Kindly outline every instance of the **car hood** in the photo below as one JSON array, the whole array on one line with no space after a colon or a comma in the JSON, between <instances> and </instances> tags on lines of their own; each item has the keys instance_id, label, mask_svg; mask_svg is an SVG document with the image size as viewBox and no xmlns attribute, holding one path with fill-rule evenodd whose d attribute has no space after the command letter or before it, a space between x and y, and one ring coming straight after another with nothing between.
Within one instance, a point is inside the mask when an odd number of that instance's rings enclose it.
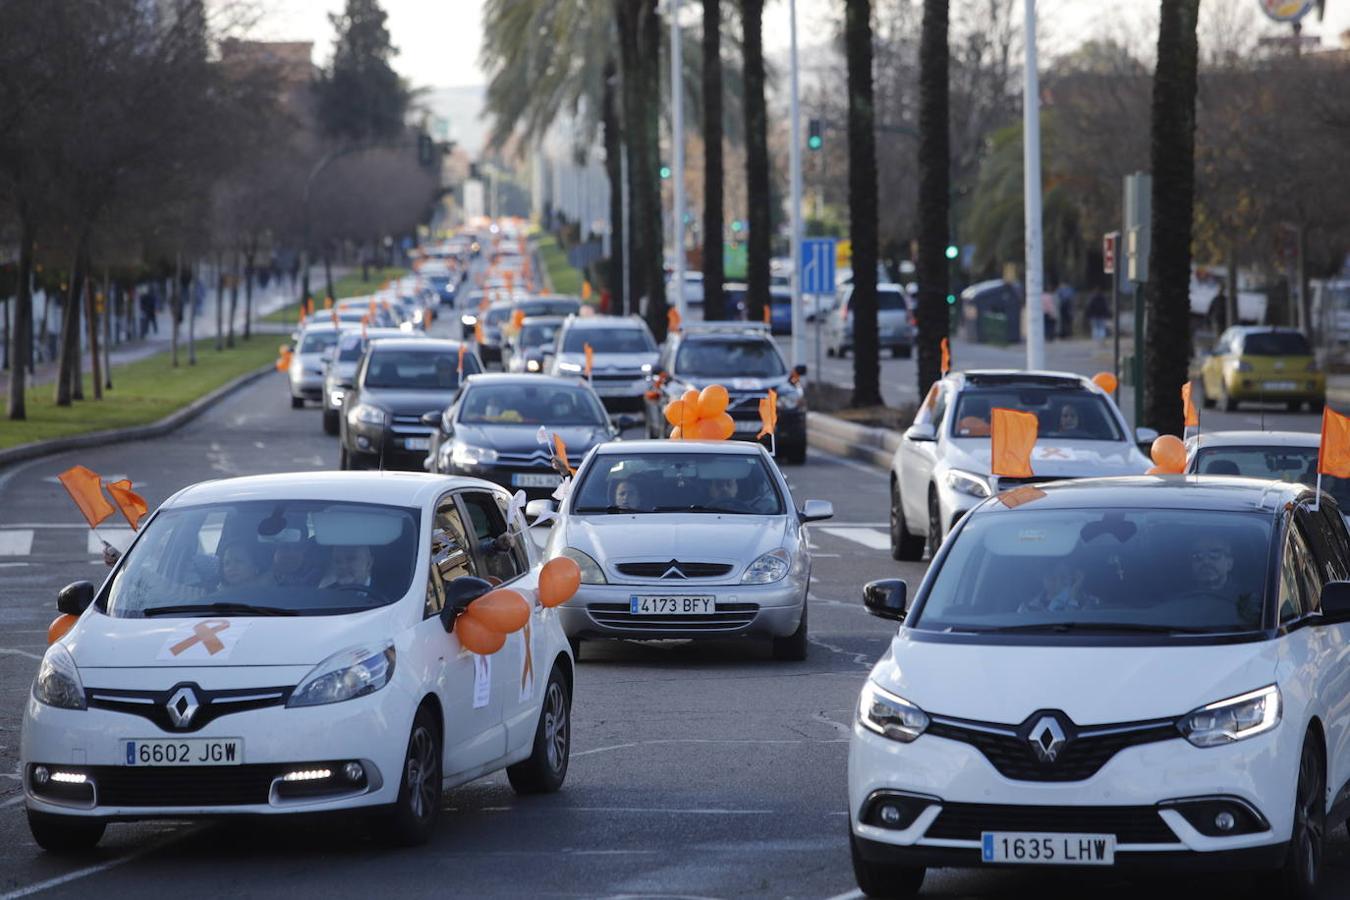
<instances>
[{"instance_id":1,"label":"car hood","mask_svg":"<svg viewBox=\"0 0 1350 900\"><path fill-rule=\"evenodd\" d=\"M227 616L176 618L119 618L91 612L83 616L64 641L79 668L128 668L252 666L313 666L339 650L395 636L400 626L399 603L373 610L338 616L255 617ZM193 639L207 635L218 639L220 648L214 653L205 652L213 646ZM191 643L176 654L171 650L186 641ZM221 623L229 623L227 628L216 630Z\"/></svg>"},{"instance_id":2,"label":"car hood","mask_svg":"<svg viewBox=\"0 0 1350 900\"><path fill-rule=\"evenodd\" d=\"M1152 465L1136 446L1123 442L1056 440L1038 440L1033 450L1031 464L1036 477L1062 477L1066 478L1144 474ZM991 442L986 438L962 438L949 441L945 459L950 467L984 475L990 474Z\"/></svg>"},{"instance_id":3,"label":"car hood","mask_svg":"<svg viewBox=\"0 0 1350 900\"><path fill-rule=\"evenodd\" d=\"M565 535L566 544L587 553L609 572L611 564L624 561L724 561L736 565L738 570L766 552L785 545L787 516L718 515L710 514L614 514L568 518Z\"/></svg>"},{"instance_id":4,"label":"car hood","mask_svg":"<svg viewBox=\"0 0 1350 900\"><path fill-rule=\"evenodd\" d=\"M593 354L593 374L603 374L611 371L624 372L641 369L643 365L655 365L658 357L657 351L637 353L603 353L597 352ZM559 363L563 362L584 365L584 353L569 353L560 353L557 357Z\"/></svg>"},{"instance_id":5,"label":"car hood","mask_svg":"<svg viewBox=\"0 0 1350 900\"><path fill-rule=\"evenodd\" d=\"M1041 644L948 643L914 639L910 630L902 628L872 673L879 685L913 702L928 713L1005 724L1019 724L1037 710L1061 710L1079 725L1119 723L1183 715L1201 706L1267 686L1276 680L1276 643L1263 641L1216 645L1162 646L1048 646Z\"/></svg>"},{"instance_id":6,"label":"car hood","mask_svg":"<svg viewBox=\"0 0 1350 900\"><path fill-rule=\"evenodd\" d=\"M678 384L675 397L691 388L700 390L714 384L720 384L733 396L741 393L763 395L771 389L783 392L788 385L790 376L786 373L781 376L762 378L715 376L700 377L678 376Z\"/></svg>"},{"instance_id":7,"label":"car hood","mask_svg":"<svg viewBox=\"0 0 1350 900\"><path fill-rule=\"evenodd\" d=\"M470 424L456 423L454 438L471 446L486 447L505 453L520 453L529 454L541 449L547 452L549 446L538 444L539 425L501 424ZM559 435L567 446L569 460L575 464L592 446L610 439L608 430L600 426L544 426L547 433Z\"/></svg>"},{"instance_id":8,"label":"car hood","mask_svg":"<svg viewBox=\"0 0 1350 900\"><path fill-rule=\"evenodd\" d=\"M361 402L382 407L397 415L419 415L432 411L441 412L454 400L455 390L404 390L375 388L362 390L360 396Z\"/></svg>"}]
</instances>

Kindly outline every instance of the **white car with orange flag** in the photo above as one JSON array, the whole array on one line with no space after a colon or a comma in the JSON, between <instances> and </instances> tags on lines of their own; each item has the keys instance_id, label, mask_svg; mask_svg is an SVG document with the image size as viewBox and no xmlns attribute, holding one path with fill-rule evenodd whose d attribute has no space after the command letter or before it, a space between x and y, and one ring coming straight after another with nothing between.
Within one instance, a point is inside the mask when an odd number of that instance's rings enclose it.
<instances>
[{"instance_id":1,"label":"white car with orange flag","mask_svg":"<svg viewBox=\"0 0 1350 900\"><path fill-rule=\"evenodd\" d=\"M570 598L581 578L576 564L564 558L541 567L521 512L524 500L482 480L421 474L341 472L274 475L211 481L180 490L152 515L101 587L79 581L60 591L58 619L24 711L20 769L31 830L41 847L71 852L95 845L111 820L365 811L382 817L384 834L402 844L426 841L436 823L442 790L503 768L518 793L557 791L568 772L573 663L555 607ZM86 504L101 496L96 474L77 489Z\"/></svg>"}]
</instances>

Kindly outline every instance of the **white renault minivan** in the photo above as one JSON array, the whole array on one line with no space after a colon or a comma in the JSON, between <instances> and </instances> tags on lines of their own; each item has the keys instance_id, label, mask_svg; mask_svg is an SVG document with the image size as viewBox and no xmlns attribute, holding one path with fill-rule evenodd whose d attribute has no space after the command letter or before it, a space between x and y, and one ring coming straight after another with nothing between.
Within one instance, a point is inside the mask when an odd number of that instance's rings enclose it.
<instances>
[{"instance_id":1,"label":"white renault minivan","mask_svg":"<svg viewBox=\"0 0 1350 900\"><path fill-rule=\"evenodd\" d=\"M851 739L848 776L852 850L858 885L872 897L916 894L928 866L1190 867L1215 872L1250 869L1271 877L1277 896L1310 897L1316 891L1325 833L1350 815L1350 538L1334 501L1301 485L1233 478L1166 476L1098 479L1024 486L985 501L957 523L912 601L901 581L872 582L865 591L869 612L903 623L862 690Z\"/></svg>"}]
</instances>

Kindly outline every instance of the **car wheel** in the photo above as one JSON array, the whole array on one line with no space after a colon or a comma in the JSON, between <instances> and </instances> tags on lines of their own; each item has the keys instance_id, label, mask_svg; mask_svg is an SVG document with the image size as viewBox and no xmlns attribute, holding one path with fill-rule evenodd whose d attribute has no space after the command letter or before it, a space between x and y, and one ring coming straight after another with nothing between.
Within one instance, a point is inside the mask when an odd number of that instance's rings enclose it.
<instances>
[{"instance_id":1,"label":"car wheel","mask_svg":"<svg viewBox=\"0 0 1350 900\"><path fill-rule=\"evenodd\" d=\"M897 348L895 354L896 357L908 359L912 357L912 345L906 345Z\"/></svg>"},{"instance_id":2,"label":"car wheel","mask_svg":"<svg viewBox=\"0 0 1350 900\"><path fill-rule=\"evenodd\" d=\"M772 657L778 661L803 661L807 658L808 648L808 614L809 606L804 599L801 617L797 629L791 634L785 637L772 639Z\"/></svg>"},{"instance_id":3,"label":"car wheel","mask_svg":"<svg viewBox=\"0 0 1350 900\"><path fill-rule=\"evenodd\" d=\"M508 779L513 789L520 794L550 793L558 790L565 780L570 756L570 699L566 682L559 668L555 664L544 691L544 697L531 755L526 760L507 768Z\"/></svg>"},{"instance_id":4,"label":"car wheel","mask_svg":"<svg viewBox=\"0 0 1350 900\"><path fill-rule=\"evenodd\" d=\"M334 436L339 433L340 420L337 410L325 409L323 416L323 429L326 435Z\"/></svg>"},{"instance_id":5,"label":"car wheel","mask_svg":"<svg viewBox=\"0 0 1350 900\"><path fill-rule=\"evenodd\" d=\"M28 810L27 817L30 830L35 841L43 850L57 854L75 854L91 850L97 845L105 831L106 823L101 820L93 820L80 817L58 815Z\"/></svg>"},{"instance_id":6,"label":"car wheel","mask_svg":"<svg viewBox=\"0 0 1350 900\"><path fill-rule=\"evenodd\" d=\"M441 742L440 731L433 715L424 705L415 716L410 734L398 796L389 823L389 837L396 845L407 846L422 844L429 839L440 810L441 796Z\"/></svg>"},{"instance_id":7,"label":"car wheel","mask_svg":"<svg viewBox=\"0 0 1350 900\"><path fill-rule=\"evenodd\" d=\"M304 407L304 399L301 397L291 396L291 409L299 409Z\"/></svg>"},{"instance_id":8,"label":"car wheel","mask_svg":"<svg viewBox=\"0 0 1350 900\"><path fill-rule=\"evenodd\" d=\"M941 545L943 538L940 509L935 491L930 490L928 502L928 523L926 544L929 560L934 559Z\"/></svg>"},{"instance_id":9,"label":"car wheel","mask_svg":"<svg viewBox=\"0 0 1350 900\"><path fill-rule=\"evenodd\" d=\"M923 867L910 867L892 864L870 862L862 857L859 851L856 838L850 833L850 847L855 880L865 896L876 898L912 898L918 895L926 872Z\"/></svg>"},{"instance_id":10,"label":"car wheel","mask_svg":"<svg viewBox=\"0 0 1350 900\"><path fill-rule=\"evenodd\" d=\"M894 481L891 486L890 525L890 541L892 558L898 561L918 561L922 559L925 546L925 538L909 533L904 517L903 506L898 484Z\"/></svg>"},{"instance_id":11,"label":"car wheel","mask_svg":"<svg viewBox=\"0 0 1350 900\"><path fill-rule=\"evenodd\" d=\"M568 642L571 649L574 662L581 662L582 654L581 650L582 646L581 638L576 637L569 637Z\"/></svg>"},{"instance_id":12,"label":"car wheel","mask_svg":"<svg viewBox=\"0 0 1350 900\"><path fill-rule=\"evenodd\" d=\"M1295 799L1293 828L1287 854L1283 865L1273 873L1272 892L1296 900L1312 900L1318 893L1319 878L1323 857L1326 826L1324 765L1314 735L1310 732L1305 738L1301 755Z\"/></svg>"}]
</instances>

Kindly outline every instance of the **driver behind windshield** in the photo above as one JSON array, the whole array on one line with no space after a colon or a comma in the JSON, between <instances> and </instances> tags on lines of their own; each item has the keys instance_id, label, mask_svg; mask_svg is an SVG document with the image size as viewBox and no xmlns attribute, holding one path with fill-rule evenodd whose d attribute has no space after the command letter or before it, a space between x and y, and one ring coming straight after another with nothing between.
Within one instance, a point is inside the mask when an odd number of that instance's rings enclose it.
<instances>
[{"instance_id":1,"label":"driver behind windshield","mask_svg":"<svg viewBox=\"0 0 1350 900\"><path fill-rule=\"evenodd\" d=\"M1234 561L1230 543L1219 536L1207 535L1199 538L1192 544L1190 556L1190 576L1196 592L1212 594L1228 599L1231 592L1230 576Z\"/></svg>"},{"instance_id":2,"label":"driver behind windshield","mask_svg":"<svg viewBox=\"0 0 1350 900\"><path fill-rule=\"evenodd\" d=\"M630 477L619 480L612 485L611 492L611 505L617 508L625 510L638 510L642 504L640 488L635 478Z\"/></svg>"},{"instance_id":3,"label":"driver behind windshield","mask_svg":"<svg viewBox=\"0 0 1350 900\"><path fill-rule=\"evenodd\" d=\"M708 506L715 508L721 508L736 512L761 513L769 513L774 504L773 499L762 491L753 494L754 489L763 487L763 483L756 483L742 495L742 480L730 477L720 477L707 480Z\"/></svg>"},{"instance_id":4,"label":"driver behind windshield","mask_svg":"<svg viewBox=\"0 0 1350 900\"><path fill-rule=\"evenodd\" d=\"M347 547L337 548L334 553L332 574L319 584L320 588L353 586L370 588L372 581L373 554L369 546L355 545Z\"/></svg>"}]
</instances>

